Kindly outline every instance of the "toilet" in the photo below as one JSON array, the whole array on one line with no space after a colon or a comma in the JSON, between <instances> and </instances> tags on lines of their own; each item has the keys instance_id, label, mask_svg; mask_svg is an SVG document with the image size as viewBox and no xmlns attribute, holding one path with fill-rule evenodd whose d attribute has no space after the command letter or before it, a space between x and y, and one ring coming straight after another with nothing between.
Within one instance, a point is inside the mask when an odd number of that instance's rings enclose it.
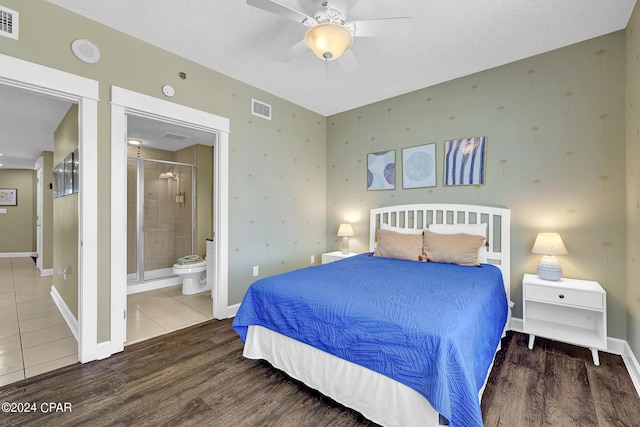
<instances>
[{"instance_id":1,"label":"toilet","mask_svg":"<svg viewBox=\"0 0 640 427\"><path fill-rule=\"evenodd\" d=\"M208 287L206 278L207 264L205 260L199 262L188 264L174 264L173 269L173 273L183 279L182 290L182 295L190 295L206 291Z\"/></svg>"}]
</instances>

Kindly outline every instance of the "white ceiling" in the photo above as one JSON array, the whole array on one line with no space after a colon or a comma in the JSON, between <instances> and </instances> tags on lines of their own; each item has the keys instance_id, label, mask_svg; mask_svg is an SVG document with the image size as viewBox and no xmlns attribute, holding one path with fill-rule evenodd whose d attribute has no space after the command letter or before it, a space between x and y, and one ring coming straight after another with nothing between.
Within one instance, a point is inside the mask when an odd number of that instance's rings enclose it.
<instances>
[{"instance_id":1,"label":"white ceiling","mask_svg":"<svg viewBox=\"0 0 640 427\"><path fill-rule=\"evenodd\" d=\"M53 134L71 106L71 103L21 90L0 84L0 138L0 167L4 169L34 169L36 161L43 151L53 151Z\"/></svg>"},{"instance_id":2,"label":"white ceiling","mask_svg":"<svg viewBox=\"0 0 640 427\"><path fill-rule=\"evenodd\" d=\"M245 0L92 0L48 0L51 2L271 93L326 116L511 62L625 28L636 0L329 0L334 6L346 5L348 21L403 16L412 17L409 39L356 38L351 49L363 65L358 72L347 74L334 61L326 65L307 50L286 64L274 58L305 37L306 26L248 5ZM277 0L282 3L311 15L320 8L321 0Z\"/></svg>"},{"instance_id":3,"label":"white ceiling","mask_svg":"<svg viewBox=\"0 0 640 427\"><path fill-rule=\"evenodd\" d=\"M303 39L306 29L303 25L248 5L244 0L92 0L48 0L56 4L314 111L327 116L572 44L625 28L637 0L333 0L331 4L345 9L349 21L404 16L412 17L410 35L408 39L356 38L351 49L362 65L358 72L346 73L334 61L326 65L306 49L287 63L275 58ZM30 95L0 86L0 161L4 168L32 168L40 152L52 146L52 134L69 107L68 103ZM320 8L321 0L279 0L284 4L311 15Z\"/></svg>"}]
</instances>

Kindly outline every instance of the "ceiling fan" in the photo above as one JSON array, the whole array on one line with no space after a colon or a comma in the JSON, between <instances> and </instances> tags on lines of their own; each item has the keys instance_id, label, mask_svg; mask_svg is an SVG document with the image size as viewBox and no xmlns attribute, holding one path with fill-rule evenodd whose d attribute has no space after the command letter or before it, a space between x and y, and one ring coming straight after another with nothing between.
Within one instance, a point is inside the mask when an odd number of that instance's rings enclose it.
<instances>
[{"instance_id":1,"label":"ceiling fan","mask_svg":"<svg viewBox=\"0 0 640 427\"><path fill-rule=\"evenodd\" d=\"M247 0L247 4L298 22L308 27L304 40L300 41L284 53L278 56L279 60L287 61L308 48L312 50L317 57L327 62L340 58L339 62L343 69L349 72L357 69L361 66L358 60L350 49L354 37L390 37L403 38L409 35L411 17L400 17L353 21L348 21L343 7L335 1L322 1L321 8L311 16L305 13L273 0Z\"/></svg>"}]
</instances>

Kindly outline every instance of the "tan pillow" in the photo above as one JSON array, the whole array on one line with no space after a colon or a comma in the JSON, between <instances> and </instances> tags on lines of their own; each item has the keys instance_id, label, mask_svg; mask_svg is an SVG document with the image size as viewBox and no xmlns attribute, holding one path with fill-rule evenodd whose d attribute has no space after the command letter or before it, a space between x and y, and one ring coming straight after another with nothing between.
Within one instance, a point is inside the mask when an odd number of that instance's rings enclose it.
<instances>
[{"instance_id":1,"label":"tan pillow","mask_svg":"<svg viewBox=\"0 0 640 427\"><path fill-rule=\"evenodd\" d=\"M410 234L404 234L388 230L379 229L376 234L377 245L373 255L377 257L392 258L404 260L419 261L422 254L423 239L422 235Z\"/></svg>"},{"instance_id":2,"label":"tan pillow","mask_svg":"<svg viewBox=\"0 0 640 427\"><path fill-rule=\"evenodd\" d=\"M456 234L441 234L435 233L425 230L423 234L423 242L425 255L428 261L473 266L479 265L478 260L478 250L482 245L484 241L483 236L462 233Z\"/></svg>"}]
</instances>

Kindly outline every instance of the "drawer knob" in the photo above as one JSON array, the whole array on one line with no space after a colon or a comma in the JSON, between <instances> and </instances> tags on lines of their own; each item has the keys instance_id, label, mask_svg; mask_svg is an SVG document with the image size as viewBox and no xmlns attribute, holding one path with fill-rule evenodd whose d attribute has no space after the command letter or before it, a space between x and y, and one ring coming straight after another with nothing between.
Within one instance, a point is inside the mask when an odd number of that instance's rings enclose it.
<instances>
[{"instance_id":1,"label":"drawer knob","mask_svg":"<svg viewBox=\"0 0 640 427\"><path fill-rule=\"evenodd\" d=\"M559 298L562 299L564 299L565 295L564 297L564 294L559 294Z\"/></svg>"}]
</instances>

